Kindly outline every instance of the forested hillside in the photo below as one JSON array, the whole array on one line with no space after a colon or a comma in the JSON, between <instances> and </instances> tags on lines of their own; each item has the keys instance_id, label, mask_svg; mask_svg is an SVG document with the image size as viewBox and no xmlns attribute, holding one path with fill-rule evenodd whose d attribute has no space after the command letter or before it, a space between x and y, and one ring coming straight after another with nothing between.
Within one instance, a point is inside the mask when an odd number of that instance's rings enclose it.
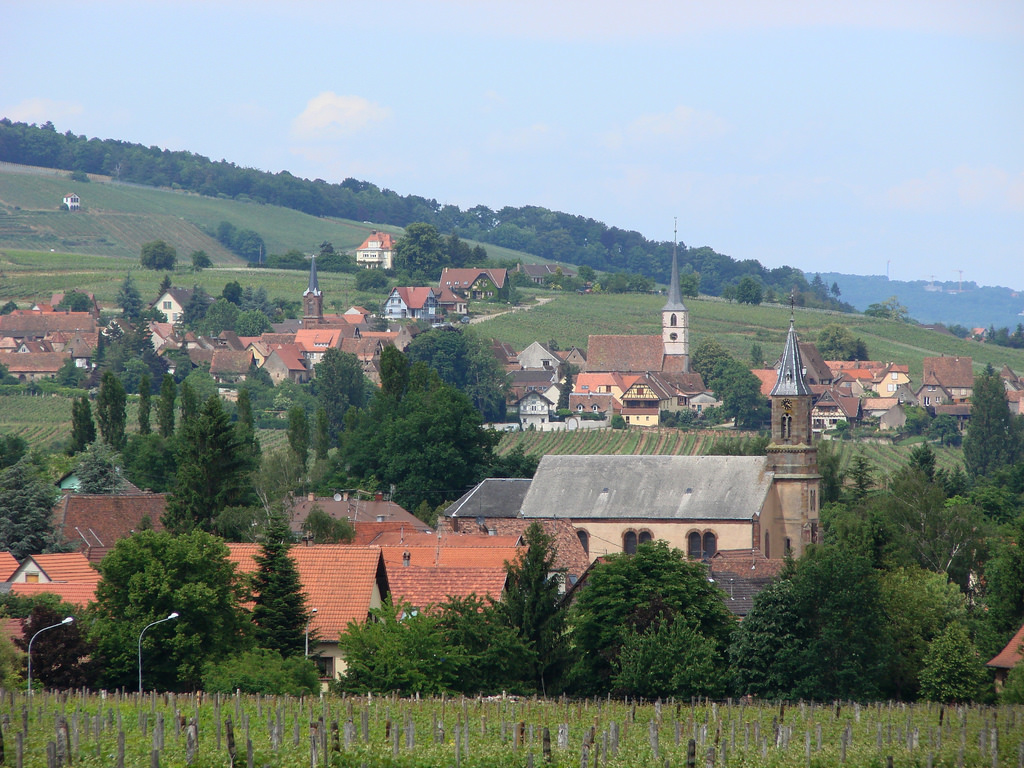
<instances>
[{"instance_id":1,"label":"forested hillside","mask_svg":"<svg viewBox=\"0 0 1024 768\"><path fill-rule=\"evenodd\" d=\"M673 242L649 240L638 232L623 230L589 218L534 206L506 207L496 210L479 205L465 210L416 195L403 195L351 177L338 184L298 178L285 171L274 174L183 151L171 151L111 139L103 140L58 132L50 121L39 127L5 119L0 120L0 161L68 170L76 173L107 175L118 181L186 190L206 195L278 205L307 213L402 227L413 222L428 222L444 233L456 232L463 238L522 251L544 258L591 267L600 271L638 273L662 282L669 274ZM771 292L784 295L796 290L800 304L840 308L835 295L809 284L800 270L786 266L768 270L755 260L737 261L710 248L679 245L681 272L698 274L700 293L716 296L735 288L745 275L755 279Z\"/></svg>"}]
</instances>

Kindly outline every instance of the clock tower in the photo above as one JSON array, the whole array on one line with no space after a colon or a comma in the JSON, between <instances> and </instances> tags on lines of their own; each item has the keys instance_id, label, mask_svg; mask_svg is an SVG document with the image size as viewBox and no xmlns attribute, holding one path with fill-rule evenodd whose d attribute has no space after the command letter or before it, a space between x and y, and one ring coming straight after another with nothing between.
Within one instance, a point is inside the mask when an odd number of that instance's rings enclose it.
<instances>
[{"instance_id":1,"label":"clock tower","mask_svg":"<svg viewBox=\"0 0 1024 768\"><path fill-rule=\"evenodd\" d=\"M792 316L778 373L778 379L770 394L771 406L771 441L767 448L767 470L774 472L774 482L781 513L781 526L770 540L767 531L763 533L762 550L767 557L779 556L788 550L798 557L807 543L818 541L818 513L820 481L817 464L817 451L813 443L811 416L814 396L805 378L794 320Z\"/></svg>"}]
</instances>

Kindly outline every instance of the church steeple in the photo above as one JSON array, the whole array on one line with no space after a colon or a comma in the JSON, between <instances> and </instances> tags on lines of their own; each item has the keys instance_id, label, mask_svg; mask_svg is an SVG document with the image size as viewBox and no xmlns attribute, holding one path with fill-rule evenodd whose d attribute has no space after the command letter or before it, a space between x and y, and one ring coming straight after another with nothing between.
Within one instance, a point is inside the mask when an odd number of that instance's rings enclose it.
<instances>
[{"instance_id":1,"label":"church steeple","mask_svg":"<svg viewBox=\"0 0 1024 768\"><path fill-rule=\"evenodd\" d=\"M772 413L772 444L779 446L812 445L812 435L811 414L813 394L805 378L805 370L802 362L798 338L795 328L795 318L791 312L790 325L779 367L777 381L770 393Z\"/></svg>"},{"instance_id":2,"label":"church steeple","mask_svg":"<svg viewBox=\"0 0 1024 768\"><path fill-rule=\"evenodd\" d=\"M323 296L318 284L316 264L316 258L314 254L311 259L311 266L308 287L303 293L304 316L303 321L304 326L323 322Z\"/></svg>"},{"instance_id":3,"label":"church steeple","mask_svg":"<svg viewBox=\"0 0 1024 768\"><path fill-rule=\"evenodd\" d=\"M676 240L676 231L674 230L673 252L667 301L662 310L662 330L664 353L666 359L664 369L689 371L688 346L688 311L682 300L680 287ZM674 358L678 363L673 365L669 365L669 360Z\"/></svg>"},{"instance_id":4,"label":"church steeple","mask_svg":"<svg viewBox=\"0 0 1024 768\"><path fill-rule=\"evenodd\" d=\"M817 450L813 443L812 414L814 395L806 380L793 314L780 362L777 381L770 394L771 406L771 440L766 450L766 467L774 476L773 484L779 501L780 519L774 524L764 522L762 549L768 557L790 549L796 557L802 553L806 544L819 541L818 533L820 477L817 465ZM769 534L777 547L770 549Z\"/></svg>"}]
</instances>

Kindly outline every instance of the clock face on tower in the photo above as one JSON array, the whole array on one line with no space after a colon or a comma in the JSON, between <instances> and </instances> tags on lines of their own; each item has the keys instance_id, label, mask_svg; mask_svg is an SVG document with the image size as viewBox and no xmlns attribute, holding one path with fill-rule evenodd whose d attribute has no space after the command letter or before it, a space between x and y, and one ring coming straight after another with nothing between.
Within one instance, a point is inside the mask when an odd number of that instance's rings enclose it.
<instances>
[{"instance_id":1,"label":"clock face on tower","mask_svg":"<svg viewBox=\"0 0 1024 768\"><path fill-rule=\"evenodd\" d=\"M788 398L784 398L781 403L783 410L787 413L792 412L793 408L793 402Z\"/></svg>"}]
</instances>

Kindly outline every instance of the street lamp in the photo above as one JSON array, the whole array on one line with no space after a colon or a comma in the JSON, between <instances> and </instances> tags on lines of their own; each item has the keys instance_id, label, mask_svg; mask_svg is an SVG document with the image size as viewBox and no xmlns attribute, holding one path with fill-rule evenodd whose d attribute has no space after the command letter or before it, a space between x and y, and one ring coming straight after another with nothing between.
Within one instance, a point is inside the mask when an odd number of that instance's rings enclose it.
<instances>
[{"instance_id":1,"label":"street lamp","mask_svg":"<svg viewBox=\"0 0 1024 768\"><path fill-rule=\"evenodd\" d=\"M38 635L48 630L72 623L75 617L69 616L58 623L53 625L42 628L35 633L30 640L27 651L28 659L27 679L28 693L32 694L32 644Z\"/></svg>"},{"instance_id":2,"label":"street lamp","mask_svg":"<svg viewBox=\"0 0 1024 768\"><path fill-rule=\"evenodd\" d=\"M311 608L311 615L309 621L307 622L305 634L305 656L308 657L309 655L309 628L312 620L314 616L317 612L317 608Z\"/></svg>"},{"instance_id":3,"label":"street lamp","mask_svg":"<svg viewBox=\"0 0 1024 768\"><path fill-rule=\"evenodd\" d=\"M179 614L176 612L171 612L166 618L155 621L145 626L139 636L138 645L138 668L139 690L140 696L143 692L142 677L142 640L145 633L149 628L158 624L178 618Z\"/></svg>"}]
</instances>

